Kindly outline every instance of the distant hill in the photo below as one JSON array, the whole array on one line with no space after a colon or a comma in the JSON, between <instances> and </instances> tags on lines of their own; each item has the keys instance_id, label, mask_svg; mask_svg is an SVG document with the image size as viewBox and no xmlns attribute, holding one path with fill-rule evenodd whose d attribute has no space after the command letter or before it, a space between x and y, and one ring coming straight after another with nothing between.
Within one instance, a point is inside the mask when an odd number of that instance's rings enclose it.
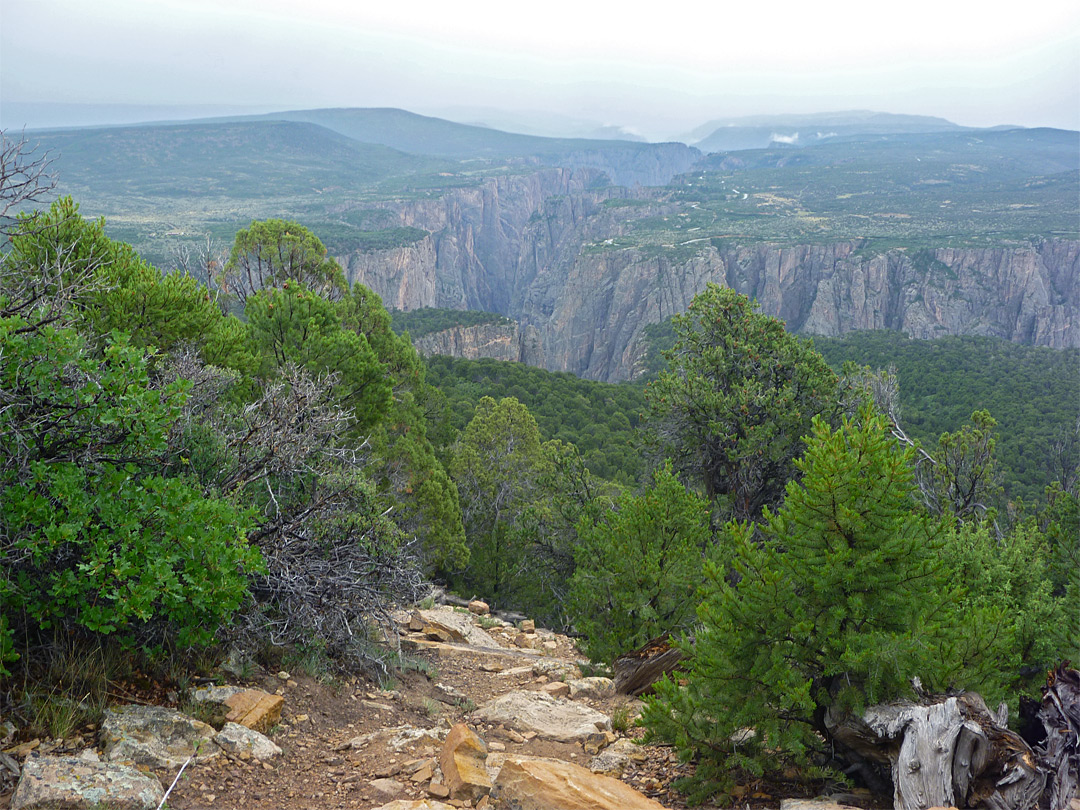
<instances>
[{"instance_id":1,"label":"distant hill","mask_svg":"<svg viewBox=\"0 0 1080 810\"><path fill-rule=\"evenodd\" d=\"M433 170L441 164L439 160L411 155L380 145L361 143L312 123L255 120L217 123L148 125L35 132L31 138L55 156L54 170L58 172L63 191L85 198L130 194L140 197L210 197L254 198L311 192L330 188L354 192L388 177Z\"/></svg>"},{"instance_id":2,"label":"distant hill","mask_svg":"<svg viewBox=\"0 0 1080 810\"><path fill-rule=\"evenodd\" d=\"M927 116L902 115L867 111L850 111L846 112L796 115L759 116L712 120L689 133L682 139L707 153L766 148L775 143L802 147L845 136L902 134L961 131L967 129L944 119Z\"/></svg>"},{"instance_id":3,"label":"distant hill","mask_svg":"<svg viewBox=\"0 0 1080 810\"><path fill-rule=\"evenodd\" d=\"M943 169L955 173L963 169L982 184L1080 171L1080 132L1046 128L1015 128L973 131L840 136L806 149L777 148L742 151L735 155L710 154L696 168L729 172L781 169L788 175L797 175L796 169L829 167L842 170L842 176L869 171L877 176L892 175L914 183L940 180L939 174ZM831 184L841 175L829 174Z\"/></svg>"},{"instance_id":4,"label":"distant hill","mask_svg":"<svg viewBox=\"0 0 1080 810\"><path fill-rule=\"evenodd\" d=\"M588 150L648 151L652 145L625 140L598 140L583 138L554 138L512 133L486 127L457 123L393 108L338 108L280 112L238 120L267 120L300 121L315 124L364 143L379 144L410 153L460 159L477 158L549 157Z\"/></svg>"},{"instance_id":5,"label":"distant hill","mask_svg":"<svg viewBox=\"0 0 1080 810\"><path fill-rule=\"evenodd\" d=\"M462 106L428 109L428 113L437 117L465 124L536 136L557 138L644 141L648 140L625 127L613 124L605 124L598 120L579 117L546 110L506 110L489 107Z\"/></svg>"}]
</instances>

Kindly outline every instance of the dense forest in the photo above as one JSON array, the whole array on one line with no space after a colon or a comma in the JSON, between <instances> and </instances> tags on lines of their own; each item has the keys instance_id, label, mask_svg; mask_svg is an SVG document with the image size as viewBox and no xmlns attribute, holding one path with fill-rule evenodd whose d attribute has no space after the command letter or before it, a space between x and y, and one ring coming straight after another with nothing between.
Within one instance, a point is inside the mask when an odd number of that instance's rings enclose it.
<instances>
[{"instance_id":1,"label":"dense forest","mask_svg":"<svg viewBox=\"0 0 1080 810\"><path fill-rule=\"evenodd\" d=\"M962 688L1015 704L1051 667L1080 650L1075 353L1053 353L973 338L920 344L887 335L856 335L820 350L734 291L711 284L654 336L653 376L646 385L606 385L497 361L422 360L370 288L352 284L319 238L298 221L258 219L237 233L225 261L209 261L195 274L162 272L63 197L44 210L3 221L0 289L0 708L25 721L28 732L57 736L102 713L114 682L134 666L165 679L217 665L231 648L267 667L315 655L342 671L384 678L407 661L377 639L390 628L392 608L417 599L432 580L580 634L582 646L599 667L654 638L668 637L686 656L680 677L659 682L641 717L649 737L671 743L698 766L683 787L694 800L728 792L739 769L758 775L851 773L852 758L826 721L908 694L916 677L930 693ZM36 162L16 144L5 154L28 183L3 188L6 203L34 199Z\"/></svg>"},{"instance_id":2,"label":"dense forest","mask_svg":"<svg viewBox=\"0 0 1080 810\"><path fill-rule=\"evenodd\" d=\"M467 310L452 310L433 308L422 308L417 310L407 311L395 310L391 312L392 327L396 333L401 334L407 331L413 339L454 327L466 327L493 324L507 324L512 321L495 313Z\"/></svg>"},{"instance_id":3,"label":"dense forest","mask_svg":"<svg viewBox=\"0 0 1080 810\"><path fill-rule=\"evenodd\" d=\"M512 397L526 406L536 421L544 440L557 439L576 446L589 470L596 476L625 485L636 485L646 468L638 444L638 429L645 406L644 389L638 385L601 383L582 379L570 374L550 372L522 364L486 359L472 361L439 356L427 358L428 381L446 397L446 417L453 436L464 430L479 400L486 396L498 399Z\"/></svg>"},{"instance_id":4,"label":"dense forest","mask_svg":"<svg viewBox=\"0 0 1080 810\"><path fill-rule=\"evenodd\" d=\"M838 373L847 362L876 369L894 369L898 384L898 415L907 433L927 447L935 445L942 434L958 430L978 410L987 410L997 422L997 453L1004 496L1033 504L1042 499L1045 487L1061 477L1060 463L1051 451L1076 433L1079 414L1077 404L1080 388L1080 353L1076 350L1051 350L989 337L953 336L926 341L912 339L898 332L882 330L851 333L839 338L813 336L814 346ZM670 321L646 327L648 377L654 377L666 364L663 353L674 345L674 332Z\"/></svg>"}]
</instances>

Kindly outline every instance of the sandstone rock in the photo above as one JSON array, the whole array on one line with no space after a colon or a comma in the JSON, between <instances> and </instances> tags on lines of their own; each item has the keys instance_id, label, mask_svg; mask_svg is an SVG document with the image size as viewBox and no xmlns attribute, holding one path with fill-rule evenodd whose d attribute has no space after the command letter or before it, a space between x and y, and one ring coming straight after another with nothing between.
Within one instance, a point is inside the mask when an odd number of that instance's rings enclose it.
<instances>
[{"instance_id":1,"label":"sandstone rock","mask_svg":"<svg viewBox=\"0 0 1080 810\"><path fill-rule=\"evenodd\" d=\"M659 810L663 806L616 779L592 772L574 764L559 761L513 757L506 759L495 781L493 795L498 806L508 806L518 810Z\"/></svg>"},{"instance_id":2,"label":"sandstone rock","mask_svg":"<svg viewBox=\"0 0 1080 810\"><path fill-rule=\"evenodd\" d=\"M239 724L264 734L280 722L282 709L284 705L284 698L279 695L271 695L260 690L248 689L228 697L224 702L230 710L226 717L227 721Z\"/></svg>"},{"instance_id":3,"label":"sandstone rock","mask_svg":"<svg viewBox=\"0 0 1080 810\"><path fill-rule=\"evenodd\" d=\"M598 732L589 735L584 742L584 748L586 754L593 755L597 755L601 751L613 743L617 738L613 732L609 731Z\"/></svg>"},{"instance_id":4,"label":"sandstone rock","mask_svg":"<svg viewBox=\"0 0 1080 810\"><path fill-rule=\"evenodd\" d=\"M644 761L645 755L639 746L629 739L624 738L618 740L603 750L591 760L588 767L590 771L618 778L622 776L626 769L632 761Z\"/></svg>"},{"instance_id":5,"label":"sandstone rock","mask_svg":"<svg viewBox=\"0 0 1080 810\"><path fill-rule=\"evenodd\" d=\"M257 760L262 761L271 759L282 754L282 749L261 733L236 723L229 722L214 736L214 742L223 750L237 756L246 754Z\"/></svg>"},{"instance_id":6,"label":"sandstone rock","mask_svg":"<svg viewBox=\"0 0 1080 810\"><path fill-rule=\"evenodd\" d=\"M427 790L430 795L437 799L449 798L450 793L445 784L433 780L428 786Z\"/></svg>"},{"instance_id":7,"label":"sandstone rock","mask_svg":"<svg viewBox=\"0 0 1080 810\"><path fill-rule=\"evenodd\" d=\"M528 619L521 621L519 628L522 633L529 634L533 634L536 632L535 623L533 620Z\"/></svg>"},{"instance_id":8,"label":"sandstone rock","mask_svg":"<svg viewBox=\"0 0 1080 810\"><path fill-rule=\"evenodd\" d=\"M490 613L490 606L486 602L479 600L474 600L469 602L468 606L468 610L475 615L486 615Z\"/></svg>"},{"instance_id":9,"label":"sandstone rock","mask_svg":"<svg viewBox=\"0 0 1080 810\"><path fill-rule=\"evenodd\" d=\"M531 668L532 674L537 677L547 676L553 680L565 680L569 681L581 678L581 673L579 668L575 665L568 662L556 660L541 660L534 663Z\"/></svg>"},{"instance_id":10,"label":"sandstone rock","mask_svg":"<svg viewBox=\"0 0 1080 810\"><path fill-rule=\"evenodd\" d=\"M424 623L421 632L429 639L446 643L460 642L464 642L465 638L463 633L438 621L430 621Z\"/></svg>"},{"instance_id":11,"label":"sandstone rock","mask_svg":"<svg viewBox=\"0 0 1080 810\"><path fill-rule=\"evenodd\" d=\"M534 732L543 737L562 742L574 742L583 740L597 731L610 730L611 722L608 716L586 706L537 692L511 692L492 701L476 711L472 717L489 723L505 725L523 732Z\"/></svg>"},{"instance_id":12,"label":"sandstone rock","mask_svg":"<svg viewBox=\"0 0 1080 810\"><path fill-rule=\"evenodd\" d=\"M554 697L566 697L571 695L571 687L566 683L557 680L557 682L547 683L542 686L541 691Z\"/></svg>"},{"instance_id":13,"label":"sandstone rock","mask_svg":"<svg viewBox=\"0 0 1080 810\"><path fill-rule=\"evenodd\" d=\"M434 772L434 768L432 764L428 764L413 773L410 777L410 781L416 784L428 782L432 779Z\"/></svg>"},{"instance_id":14,"label":"sandstone rock","mask_svg":"<svg viewBox=\"0 0 1080 810\"><path fill-rule=\"evenodd\" d=\"M533 649L535 646L535 634L520 633L512 639L515 646L525 649Z\"/></svg>"},{"instance_id":15,"label":"sandstone rock","mask_svg":"<svg viewBox=\"0 0 1080 810\"><path fill-rule=\"evenodd\" d=\"M418 800L395 800L389 803L374 809L376 810L457 810L456 807L437 800L422 799Z\"/></svg>"},{"instance_id":16,"label":"sandstone rock","mask_svg":"<svg viewBox=\"0 0 1080 810\"><path fill-rule=\"evenodd\" d=\"M450 798L476 800L490 792L491 784L485 766L487 748L483 740L465 724L459 723L450 730L439 756L439 762L445 783L450 792Z\"/></svg>"},{"instance_id":17,"label":"sandstone rock","mask_svg":"<svg viewBox=\"0 0 1080 810\"><path fill-rule=\"evenodd\" d=\"M851 805L839 804L826 797L819 797L811 799L785 799L781 801L781 810L857 810L857 808Z\"/></svg>"},{"instance_id":18,"label":"sandstone rock","mask_svg":"<svg viewBox=\"0 0 1080 810\"><path fill-rule=\"evenodd\" d=\"M610 678L600 677L590 677L569 681L570 698L585 697L599 699L609 697L615 694L614 682Z\"/></svg>"},{"instance_id":19,"label":"sandstone rock","mask_svg":"<svg viewBox=\"0 0 1080 810\"><path fill-rule=\"evenodd\" d=\"M391 749L399 753L406 749L423 744L430 745L439 745L446 734L446 729L422 729L406 724L385 728L355 737L337 747L337 750L354 749L362 749L377 741L383 742Z\"/></svg>"},{"instance_id":20,"label":"sandstone rock","mask_svg":"<svg viewBox=\"0 0 1080 810\"><path fill-rule=\"evenodd\" d=\"M22 774L11 801L11 810L35 810L47 808L94 808L105 805L112 810L154 810L165 795L157 779L126 766L114 763L92 763L73 757L31 756L24 763Z\"/></svg>"},{"instance_id":21,"label":"sandstone rock","mask_svg":"<svg viewBox=\"0 0 1080 810\"><path fill-rule=\"evenodd\" d=\"M41 739L33 739L33 740L16 745L10 748L6 749L5 753L9 754L15 757L23 757L40 747L41 743Z\"/></svg>"},{"instance_id":22,"label":"sandstone rock","mask_svg":"<svg viewBox=\"0 0 1080 810\"><path fill-rule=\"evenodd\" d=\"M154 768L180 768L198 750L197 761L206 761L221 755L221 751L212 740L216 732L210 725L162 707L129 705L107 711L100 733L105 759L110 762L129 761Z\"/></svg>"},{"instance_id":23,"label":"sandstone rock","mask_svg":"<svg viewBox=\"0 0 1080 810\"><path fill-rule=\"evenodd\" d=\"M377 778L369 783L375 793L386 798L392 798L398 795L405 789L405 785L391 778Z\"/></svg>"},{"instance_id":24,"label":"sandstone rock","mask_svg":"<svg viewBox=\"0 0 1080 810\"><path fill-rule=\"evenodd\" d=\"M222 686L212 686L198 689L191 695L195 702L208 702L222 705L226 705L226 701L234 696L243 692L248 691L248 687L228 685Z\"/></svg>"},{"instance_id":25,"label":"sandstone rock","mask_svg":"<svg viewBox=\"0 0 1080 810\"><path fill-rule=\"evenodd\" d=\"M467 643L474 647L500 649L501 645L482 629L475 625L472 614L460 613L447 606L419 611L421 617L427 626L438 627L454 636L454 641Z\"/></svg>"}]
</instances>

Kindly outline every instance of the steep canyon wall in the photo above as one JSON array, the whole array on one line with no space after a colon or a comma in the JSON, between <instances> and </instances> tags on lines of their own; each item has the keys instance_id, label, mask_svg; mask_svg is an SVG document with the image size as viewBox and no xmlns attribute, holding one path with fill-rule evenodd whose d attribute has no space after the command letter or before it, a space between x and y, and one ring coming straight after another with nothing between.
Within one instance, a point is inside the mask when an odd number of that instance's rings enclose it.
<instances>
[{"instance_id":1,"label":"steep canyon wall","mask_svg":"<svg viewBox=\"0 0 1080 810\"><path fill-rule=\"evenodd\" d=\"M858 240L816 245L703 245L690 257L651 249L617 247L627 227L625 200L633 197L635 215L652 216L677 210L648 191L605 185L606 177L594 169L553 168L486 180L474 187L450 191L438 199L400 202L389 207L399 224L428 230L431 235L412 246L340 257L350 277L373 288L390 308L411 309L427 306L494 311L514 319L529 336L529 362L609 382L631 378L639 371L643 327L686 309L693 296L709 282L717 282L756 298L764 312L784 319L792 331L833 336L860 329L896 329L919 339L958 334L990 335L1053 348L1080 346L1080 241L1050 240L1024 247L868 252Z\"/></svg>"}]
</instances>

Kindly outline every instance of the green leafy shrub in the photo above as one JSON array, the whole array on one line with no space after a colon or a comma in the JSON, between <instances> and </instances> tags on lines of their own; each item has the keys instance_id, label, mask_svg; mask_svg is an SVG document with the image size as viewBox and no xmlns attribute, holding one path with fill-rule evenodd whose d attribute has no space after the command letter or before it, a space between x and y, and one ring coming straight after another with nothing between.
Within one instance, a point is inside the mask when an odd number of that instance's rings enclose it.
<instances>
[{"instance_id":1,"label":"green leafy shrub","mask_svg":"<svg viewBox=\"0 0 1080 810\"><path fill-rule=\"evenodd\" d=\"M182 380L158 390L150 384L146 356L115 332L99 357L90 353L84 340L70 329L13 316L0 319L0 384L7 407L0 409L0 559L3 563L0 589L6 636L25 637L54 627L75 628L149 644L174 639L181 645L205 643L247 595L246 571L259 567L259 554L244 539L252 517L234 504L208 496L183 478L165 478L153 472L184 399Z\"/></svg>"}]
</instances>

